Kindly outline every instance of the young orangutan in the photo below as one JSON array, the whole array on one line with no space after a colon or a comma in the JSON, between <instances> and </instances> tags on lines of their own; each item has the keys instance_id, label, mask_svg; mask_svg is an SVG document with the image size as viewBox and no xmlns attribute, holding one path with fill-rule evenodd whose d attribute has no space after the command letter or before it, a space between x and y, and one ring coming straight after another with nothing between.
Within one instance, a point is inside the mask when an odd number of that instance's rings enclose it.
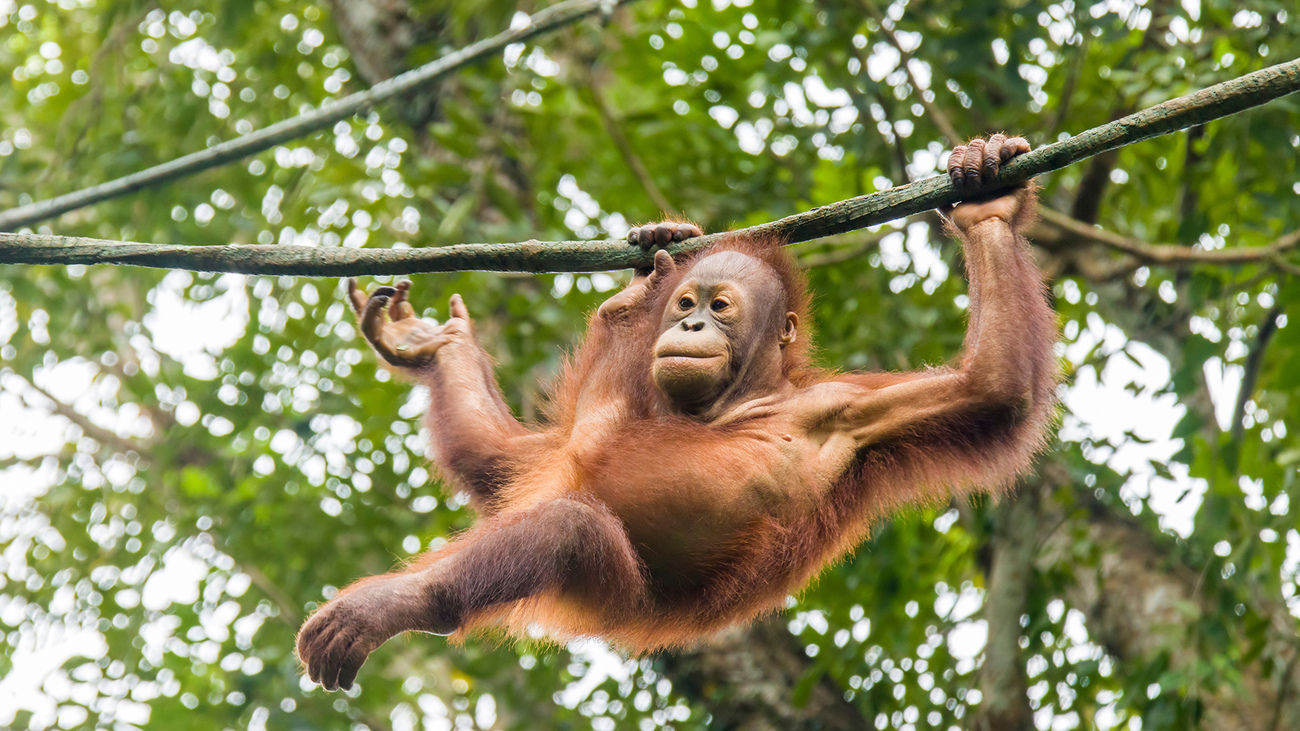
<instances>
[{"instance_id":1,"label":"young orangutan","mask_svg":"<svg viewBox=\"0 0 1300 731\"><path fill-rule=\"evenodd\" d=\"M405 282L366 297L349 284L363 332L382 358L430 388L429 426L434 460L454 487L468 492L482 517L472 529L406 567L350 585L305 622L296 647L311 679L328 689L349 688L367 655L390 637L408 631L448 634L495 626L517 633L535 624L557 638L597 635L635 653L688 642L771 609L863 539L869 526L909 505L940 502L955 494L1005 489L1031 462L1054 415L1055 319L1021 233L1032 215L1034 193L1022 186L951 210L951 229L963 240L970 283L970 320L964 351L958 365L910 373L830 373L811 367L799 326L808 319L804 277L778 241L731 237L679 262L660 250L653 268L600 308L581 347L562 373L546 425L520 425L500 397L488 355L477 345L465 304L453 296L447 323L435 327L413 316ZM1030 148L1025 140L998 135L955 149L947 168L954 183L972 192L996 176L1000 164ZM634 230L631 241L648 246L699 234L690 224L662 224Z\"/></svg>"}]
</instances>

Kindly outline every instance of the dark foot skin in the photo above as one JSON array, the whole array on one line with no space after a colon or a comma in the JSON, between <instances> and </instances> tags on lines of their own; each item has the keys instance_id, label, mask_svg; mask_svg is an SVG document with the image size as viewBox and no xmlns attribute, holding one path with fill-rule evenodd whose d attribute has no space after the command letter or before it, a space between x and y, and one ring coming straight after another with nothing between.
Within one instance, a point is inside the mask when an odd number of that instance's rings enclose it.
<instances>
[{"instance_id":1,"label":"dark foot skin","mask_svg":"<svg viewBox=\"0 0 1300 731\"><path fill-rule=\"evenodd\" d=\"M959 190L966 192L973 192L996 180L1001 165L1016 156L1030 151L1030 144L1022 137L1008 137L1000 133L991 136L987 141L980 139L972 140L966 145L956 147L949 158L947 169L954 186Z\"/></svg>"},{"instance_id":2,"label":"dark foot skin","mask_svg":"<svg viewBox=\"0 0 1300 731\"><path fill-rule=\"evenodd\" d=\"M669 222L647 224L633 228L628 232L627 240L629 244L638 245L643 249L647 250L655 246L663 247L675 242L703 235L702 230L696 225L686 222Z\"/></svg>"},{"instance_id":3,"label":"dark foot skin","mask_svg":"<svg viewBox=\"0 0 1300 731\"><path fill-rule=\"evenodd\" d=\"M358 672L368 655L390 638L405 631L420 631L438 634L452 634L460 624L446 602L438 602L427 578L421 574L396 574L371 578L347 589L316 611L304 624L297 639L297 655L306 668L309 678L328 691L351 688Z\"/></svg>"}]
</instances>

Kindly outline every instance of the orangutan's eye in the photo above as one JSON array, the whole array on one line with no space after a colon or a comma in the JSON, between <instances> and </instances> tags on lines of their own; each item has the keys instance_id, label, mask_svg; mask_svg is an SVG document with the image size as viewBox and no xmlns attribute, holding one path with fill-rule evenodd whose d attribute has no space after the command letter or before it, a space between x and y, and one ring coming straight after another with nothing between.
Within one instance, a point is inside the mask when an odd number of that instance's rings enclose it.
<instances>
[{"instance_id":1,"label":"orangutan's eye","mask_svg":"<svg viewBox=\"0 0 1300 731\"><path fill-rule=\"evenodd\" d=\"M690 296L685 296L680 299L678 304L680 309L684 310L688 310L693 308L695 304L694 300Z\"/></svg>"},{"instance_id":2,"label":"orangutan's eye","mask_svg":"<svg viewBox=\"0 0 1300 731\"><path fill-rule=\"evenodd\" d=\"M714 300L711 304L711 309L716 312L722 311L727 308L730 304L725 300L720 298Z\"/></svg>"}]
</instances>

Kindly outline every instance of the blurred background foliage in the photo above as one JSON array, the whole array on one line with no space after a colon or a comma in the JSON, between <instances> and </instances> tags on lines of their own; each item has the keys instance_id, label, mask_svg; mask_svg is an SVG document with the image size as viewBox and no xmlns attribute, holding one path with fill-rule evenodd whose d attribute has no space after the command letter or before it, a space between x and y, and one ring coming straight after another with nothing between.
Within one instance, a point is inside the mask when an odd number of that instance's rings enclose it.
<instances>
[{"instance_id":1,"label":"blurred background foliage","mask_svg":"<svg viewBox=\"0 0 1300 731\"><path fill-rule=\"evenodd\" d=\"M370 658L353 693L328 695L304 682L291 649L302 616L352 578L385 570L469 524L468 510L423 467L422 393L387 377L352 329L336 281L82 267L0 267L0 727L23 728L970 728L1300 728L1297 484L1300 359L1300 259L1290 254L1300 222L1300 116L1295 98L1107 154L1040 180L1048 216L1032 231L1062 322L1066 407L1058 440L1013 500L958 502L900 516L773 619L690 651L627 661L599 645L393 640ZM629 225L676 211L713 230L756 223L937 173L947 150L967 137L1006 129L1041 145L1163 100L1300 55L1300 17L1292 0L1008 0L647 0L519 47L403 101L223 169L63 216L38 232L196 245L236 242L389 247L623 235ZM25 204L123 175L268 125L495 33L544 4L506 0L0 1L0 208ZM959 253L931 215L798 247L813 282L821 362L839 368L913 368L953 357L963 336L965 300ZM454 291L469 302L513 408L535 419L546 385L592 310L627 274L512 276L466 273L414 276L415 302L437 319ZM1274 245L1226 266L1205 252ZM1129 249L1107 245L1069 219L1127 237Z\"/></svg>"}]
</instances>

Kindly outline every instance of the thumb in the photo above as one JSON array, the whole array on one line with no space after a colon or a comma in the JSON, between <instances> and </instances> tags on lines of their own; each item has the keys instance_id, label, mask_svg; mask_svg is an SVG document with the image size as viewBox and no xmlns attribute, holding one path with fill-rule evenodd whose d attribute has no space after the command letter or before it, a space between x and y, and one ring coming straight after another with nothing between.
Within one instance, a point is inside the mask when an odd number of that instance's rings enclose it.
<instances>
[{"instance_id":1,"label":"thumb","mask_svg":"<svg viewBox=\"0 0 1300 731\"><path fill-rule=\"evenodd\" d=\"M653 284L675 273L676 269L676 265L671 255L666 251L662 249L656 252L654 260L654 269L649 277L649 281Z\"/></svg>"}]
</instances>

